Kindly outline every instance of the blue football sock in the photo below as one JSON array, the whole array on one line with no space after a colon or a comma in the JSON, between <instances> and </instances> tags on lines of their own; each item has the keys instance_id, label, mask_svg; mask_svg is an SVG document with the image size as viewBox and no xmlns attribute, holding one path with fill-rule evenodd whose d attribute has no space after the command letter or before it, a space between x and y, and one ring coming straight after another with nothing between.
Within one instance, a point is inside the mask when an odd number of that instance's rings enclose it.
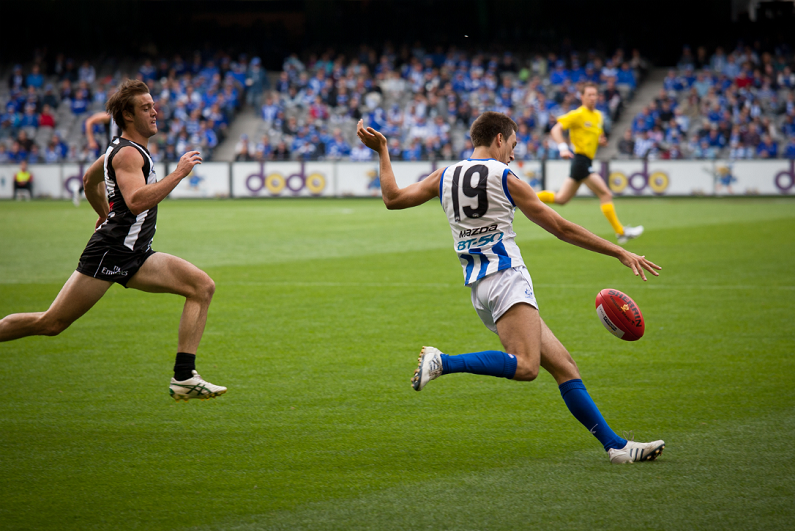
<instances>
[{"instance_id":1,"label":"blue football sock","mask_svg":"<svg viewBox=\"0 0 795 531\"><path fill-rule=\"evenodd\" d=\"M461 372L507 378L512 379L515 374L517 366L517 360L514 355L499 351L485 351L483 352L471 353L452 356L445 354L441 354L443 370L442 374L456 373Z\"/></svg>"},{"instance_id":2,"label":"blue football sock","mask_svg":"<svg viewBox=\"0 0 795 531\"><path fill-rule=\"evenodd\" d=\"M627 441L616 434L605 421L599 410L588 393L581 379L574 379L561 384L559 388L562 396L568 408L574 417L584 425L603 445L605 450L622 448L626 445Z\"/></svg>"}]
</instances>

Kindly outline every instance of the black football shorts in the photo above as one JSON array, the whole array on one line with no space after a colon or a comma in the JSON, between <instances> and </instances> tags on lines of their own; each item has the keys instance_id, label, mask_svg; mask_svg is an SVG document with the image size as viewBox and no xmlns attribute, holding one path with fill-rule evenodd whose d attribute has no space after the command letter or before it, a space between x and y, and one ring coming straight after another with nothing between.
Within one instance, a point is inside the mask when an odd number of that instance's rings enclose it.
<instances>
[{"instance_id":1,"label":"black football shorts","mask_svg":"<svg viewBox=\"0 0 795 531\"><path fill-rule=\"evenodd\" d=\"M156 252L150 248L145 251L131 251L126 248L110 247L92 239L87 246L81 256L76 270L85 275L107 281L115 282L125 287L130 278L136 273L147 259Z\"/></svg>"},{"instance_id":2,"label":"black football shorts","mask_svg":"<svg viewBox=\"0 0 795 531\"><path fill-rule=\"evenodd\" d=\"M587 178L591 174L595 172L592 166L592 159L582 154L575 154L571 162L570 177L579 182Z\"/></svg>"}]
</instances>

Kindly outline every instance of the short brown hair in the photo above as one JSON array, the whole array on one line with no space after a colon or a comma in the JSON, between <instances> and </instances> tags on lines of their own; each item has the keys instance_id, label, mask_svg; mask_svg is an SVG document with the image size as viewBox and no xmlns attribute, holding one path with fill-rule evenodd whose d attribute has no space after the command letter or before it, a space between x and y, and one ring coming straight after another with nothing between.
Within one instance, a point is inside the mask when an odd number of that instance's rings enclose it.
<instances>
[{"instance_id":1,"label":"short brown hair","mask_svg":"<svg viewBox=\"0 0 795 531\"><path fill-rule=\"evenodd\" d=\"M120 129L125 130L125 124L123 114L124 111L130 112L134 114L135 97L142 94L146 94L150 93L148 86L143 82L139 80L127 79L118 86L116 91L108 100L106 104L106 110L111 116Z\"/></svg>"},{"instance_id":2,"label":"short brown hair","mask_svg":"<svg viewBox=\"0 0 795 531\"><path fill-rule=\"evenodd\" d=\"M593 88L597 90L598 93L598 87L596 83L592 81L586 81L588 82L583 83L581 93L585 94L584 93L587 88Z\"/></svg>"},{"instance_id":3,"label":"short brown hair","mask_svg":"<svg viewBox=\"0 0 795 531\"><path fill-rule=\"evenodd\" d=\"M474 147L485 146L490 146L498 134L502 134L506 141L514 131L518 131L518 126L511 118L501 113L491 111L487 111L480 115L471 126L470 134Z\"/></svg>"}]
</instances>

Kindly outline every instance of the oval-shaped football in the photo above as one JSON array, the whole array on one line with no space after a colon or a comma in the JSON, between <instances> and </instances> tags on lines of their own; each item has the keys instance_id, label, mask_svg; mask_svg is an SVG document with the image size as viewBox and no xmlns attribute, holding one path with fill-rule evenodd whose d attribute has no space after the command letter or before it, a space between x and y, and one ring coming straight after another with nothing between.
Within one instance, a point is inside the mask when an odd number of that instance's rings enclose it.
<instances>
[{"instance_id":1,"label":"oval-shaped football","mask_svg":"<svg viewBox=\"0 0 795 531\"><path fill-rule=\"evenodd\" d=\"M595 305L598 317L607 330L617 337L627 341L636 341L644 335L645 329L645 321L639 308L631 298L619 290L611 289L602 289L596 297Z\"/></svg>"}]
</instances>

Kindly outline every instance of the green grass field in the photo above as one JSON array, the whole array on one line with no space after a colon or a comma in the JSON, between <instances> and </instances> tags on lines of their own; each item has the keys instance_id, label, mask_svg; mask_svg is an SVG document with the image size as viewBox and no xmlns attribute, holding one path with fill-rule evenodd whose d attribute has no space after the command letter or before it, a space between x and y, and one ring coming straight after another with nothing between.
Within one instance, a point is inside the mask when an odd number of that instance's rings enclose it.
<instances>
[{"instance_id":1,"label":"green grass field","mask_svg":"<svg viewBox=\"0 0 795 531\"><path fill-rule=\"evenodd\" d=\"M626 224L644 223L648 232L629 247L663 266L662 276L643 283L615 260L564 244L517 215L518 242L533 277L543 317L574 356L594 399L615 431L633 430L637 440L666 439L666 451L657 462L612 467L600 445L568 412L551 377L545 372L532 384L471 375L450 375L432 383L420 394L409 388L419 349L427 343L450 353L501 348L497 337L482 326L469 301L444 215L435 201L411 211L389 212L377 200L168 201L161 206L154 249L184 257L208 272L218 285L196 365L206 379L230 387L226 396L207 402L174 403L167 393L182 302L177 296L144 294L116 286L90 312L57 338L37 337L0 344L0 529L160 530L625 529L791 529L795 518L795 395L792 390L795 360L795 199L618 199L618 214ZM0 314L45 310L75 266L96 219L86 202L78 209L66 202L0 203ZM612 337L597 320L593 303L596 293L607 286L625 291L640 305L646 319L646 337L632 344ZM558 210L566 217L606 237L610 229L594 200L580 200Z\"/></svg>"}]
</instances>

